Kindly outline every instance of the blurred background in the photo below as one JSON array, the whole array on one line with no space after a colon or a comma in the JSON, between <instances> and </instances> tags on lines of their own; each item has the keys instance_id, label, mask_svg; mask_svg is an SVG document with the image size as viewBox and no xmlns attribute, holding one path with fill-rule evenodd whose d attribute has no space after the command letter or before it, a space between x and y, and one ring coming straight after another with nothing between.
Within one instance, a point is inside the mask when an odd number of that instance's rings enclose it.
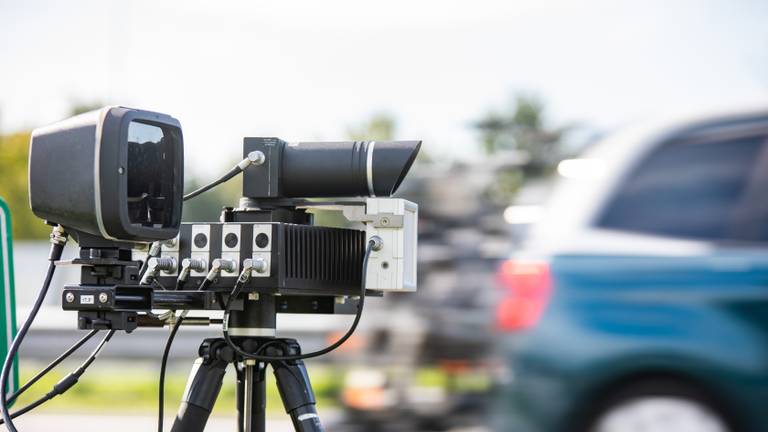
<instances>
[{"instance_id":1,"label":"blurred background","mask_svg":"<svg viewBox=\"0 0 768 432\"><path fill-rule=\"evenodd\" d=\"M0 0L0 195L12 209L18 317L25 318L46 267L48 228L30 213L27 201L28 136L33 128L106 105L124 105L172 114L184 125L187 189L204 184L240 160L243 136L276 136L288 140L423 139L422 152L398 195L420 204L419 291L368 301L360 330L340 351L308 363L327 430L468 431L761 431L768 420L763 406L768 399L768 155L768 4L760 1L577 1L369 2L25 1ZM17 421L25 429L108 427L115 432L154 429L159 359L168 329L146 329L117 335L75 389ZM54 291L21 350L21 376L29 377L78 338L75 315L62 312ZM183 328L172 350L166 401L169 420L175 411L200 339L218 335L215 329ZM307 351L324 346L348 328L349 316L283 316L278 320L281 334L299 338ZM186 221L216 220L222 206L236 204L241 186L234 180L185 206ZM208 431L234 429L234 378L227 381ZM274 387L269 387L269 431L291 430ZM78 362L78 357L24 396L21 404L40 396ZM58 272L54 286L77 280L77 271Z\"/></svg>"}]
</instances>

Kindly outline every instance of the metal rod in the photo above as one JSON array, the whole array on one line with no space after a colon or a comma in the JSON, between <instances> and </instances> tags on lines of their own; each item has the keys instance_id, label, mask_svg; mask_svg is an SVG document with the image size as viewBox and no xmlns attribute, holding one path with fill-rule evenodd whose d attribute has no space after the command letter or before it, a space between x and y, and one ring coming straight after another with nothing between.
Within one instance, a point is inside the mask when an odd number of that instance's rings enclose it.
<instances>
[{"instance_id":1,"label":"metal rod","mask_svg":"<svg viewBox=\"0 0 768 432\"><path fill-rule=\"evenodd\" d=\"M254 378L253 373L254 365L245 363L244 372L244 416L245 432L254 432L252 422L253 418L253 392Z\"/></svg>"},{"instance_id":2,"label":"metal rod","mask_svg":"<svg viewBox=\"0 0 768 432\"><path fill-rule=\"evenodd\" d=\"M251 360L247 360L243 363L242 374L242 384L243 398L242 411L242 421L244 425L243 432L265 432L266 422L265 423L266 403L266 377L265 373L266 367L265 363L258 362Z\"/></svg>"}]
</instances>

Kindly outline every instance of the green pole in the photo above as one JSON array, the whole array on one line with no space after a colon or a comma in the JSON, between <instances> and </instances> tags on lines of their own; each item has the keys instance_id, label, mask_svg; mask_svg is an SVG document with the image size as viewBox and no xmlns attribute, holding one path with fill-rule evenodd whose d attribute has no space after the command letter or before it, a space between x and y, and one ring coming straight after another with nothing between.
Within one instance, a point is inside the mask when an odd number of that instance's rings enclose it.
<instances>
[{"instance_id":1,"label":"green pole","mask_svg":"<svg viewBox=\"0 0 768 432\"><path fill-rule=\"evenodd\" d=\"M16 325L15 290L14 285L14 268L13 263L11 213L9 208L5 201L0 196L0 289L0 317L0 353L3 359L6 357L9 348L17 330ZM18 387L18 360L14 365L13 371L9 380L9 392L14 393Z\"/></svg>"}]
</instances>

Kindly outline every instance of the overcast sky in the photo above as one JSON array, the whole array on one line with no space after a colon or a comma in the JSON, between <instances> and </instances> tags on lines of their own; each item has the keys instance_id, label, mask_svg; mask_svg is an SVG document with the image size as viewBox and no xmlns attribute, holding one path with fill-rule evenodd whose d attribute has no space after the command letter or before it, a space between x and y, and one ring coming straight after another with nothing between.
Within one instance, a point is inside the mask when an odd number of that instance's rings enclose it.
<instances>
[{"instance_id":1,"label":"overcast sky","mask_svg":"<svg viewBox=\"0 0 768 432\"><path fill-rule=\"evenodd\" d=\"M346 128L378 112L389 112L398 119L400 138L422 138L429 152L461 158L474 152L475 135L467 125L489 110L507 105L517 91L535 92L547 101L552 122L581 122L608 129L664 111L676 111L768 100L768 2L723 0L618 2L604 1L383 1L113 1L0 0L0 130L7 132L61 119L75 103L101 101L170 113L182 122L187 148L187 166L210 175L240 154L242 136L279 136L289 140L343 139Z\"/></svg>"}]
</instances>

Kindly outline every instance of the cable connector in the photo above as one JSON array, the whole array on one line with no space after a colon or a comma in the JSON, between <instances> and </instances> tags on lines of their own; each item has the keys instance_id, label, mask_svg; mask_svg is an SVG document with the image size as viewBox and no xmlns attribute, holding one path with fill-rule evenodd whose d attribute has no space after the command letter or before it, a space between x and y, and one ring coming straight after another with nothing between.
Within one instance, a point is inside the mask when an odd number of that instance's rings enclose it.
<instances>
[{"instance_id":1,"label":"cable connector","mask_svg":"<svg viewBox=\"0 0 768 432\"><path fill-rule=\"evenodd\" d=\"M246 158L241 161L220 178L190 193L184 195L183 200L186 201L191 199L231 179L242 172L248 167L252 165L262 165L266 160L266 156L261 151L253 151L248 154Z\"/></svg>"},{"instance_id":2,"label":"cable connector","mask_svg":"<svg viewBox=\"0 0 768 432\"><path fill-rule=\"evenodd\" d=\"M161 241L156 241L151 244L151 245L148 252L148 256L151 258L152 257L157 257L161 251L162 243Z\"/></svg>"},{"instance_id":3,"label":"cable connector","mask_svg":"<svg viewBox=\"0 0 768 432\"><path fill-rule=\"evenodd\" d=\"M238 278L237 283L244 284L250 279L251 275L251 271L255 269L254 267L255 261L251 259L245 259L243 262L243 268ZM265 261L261 258L257 259L261 262ZM257 269L255 270L258 272L262 272Z\"/></svg>"},{"instance_id":4,"label":"cable connector","mask_svg":"<svg viewBox=\"0 0 768 432\"><path fill-rule=\"evenodd\" d=\"M176 286L176 290L181 289L189 277L191 271L202 272L208 269L207 260L202 259L194 258L196 259L185 258L182 262L181 270L178 276Z\"/></svg>"},{"instance_id":5,"label":"cable connector","mask_svg":"<svg viewBox=\"0 0 768 432\"><path fill-rule=\"evenodd\" d=\"M65 230L61 225L54 226L50 235L50 242L55 245L62 245L62 246L66 244L68 240L68 234Z\"/></svg>"},{"instance_id":6,"label":"cable connector","mask_svg":"<svg viewBox=\"0 0 768 432\"><path fill-rule=\"evenodd\" d=\"M62 225L57 225L53 227L51 232L50 237L51 248L49 254L48 260L52 262L60 260L63 253L64 248L68 240L68 234Z\"/></svg>"},{"instance_id":7,"label":"cable connector","mask_svg":"<svg viewBox=\"0 0 768 432\"><path fill-rule=\"evenodd\" d=\"M256 166L260 165L264 163L266 159L266 157L263 152L259 151L253 151L248 153L247 157L240 162L237 166L244 171L248 167L252 165Z\"/></svg>"},{"instance_id":8,"label":"cable connector","mask_svg":"<svg viewBox=\"0 0 768 432\"><path fill-rule=\"evenodd\" d=\"M148 284L154 278L155 278L160 271L173 272L175 271L177 267L176 260L171 257L153 257L148 260L148 267L146 272L142 278L140 284Z\"/></svg>"},{"instance_id":9,"label":"cable connector","mask_svg":"<svg viewBox=\"0 0 768 432\"><path fill-rule=\"evenodd\" d=\"M383 248L384 244L382 238L376 235L374 235L369 239L369 243L373 251L379 251Z\"/></svg>"},{"instance_id":10,"label":"cable connector","mask_svg":"<svg viewBox=\"0 0 768 432\"><path fill-rule=\"evenodd\" d=\"M228 272L234 272L237 268L237 264L234 260L224 259L213 259L210 271L206 276L206 280L212 282L216 277L219 274L223 271Z\"/></svg>"}]
</instances>

